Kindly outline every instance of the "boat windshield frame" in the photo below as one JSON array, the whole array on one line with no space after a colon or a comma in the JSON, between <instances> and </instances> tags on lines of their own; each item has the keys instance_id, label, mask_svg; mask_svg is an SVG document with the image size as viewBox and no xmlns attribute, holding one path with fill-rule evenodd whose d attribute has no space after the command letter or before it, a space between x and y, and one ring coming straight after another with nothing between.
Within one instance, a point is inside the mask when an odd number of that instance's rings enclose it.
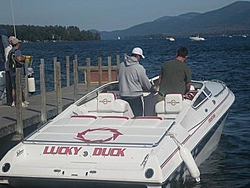
<instances>
[{"instance_id":1,"label":"boat windshield frame","mask_svg":"<svg viewBox=\"0 0 250 188\"><path fill-rule=\"evenodd\" d=\"M92 100L97 97L99 93L114 92L118 93L119 91L118 85L118 81L114 81L99 87L95 89L77 101L76 100L76 105L79 106L80 106L85 103Z\"/></svg>"},{"instance_id":2,"label":"boat windshield frame","mask_svg":"<svg viewBox=\"0 0 250 188\"><path fill-rule=\"evenodd\" d=\"M205 100L206 102L212 95L211 91L205 86L207 85L203 85L203 87L202 87L200 92L199 93L197 97L193 103L192 107L195 109L198 109L204 102L205 104Z\"/></svg>"}]
</instances>

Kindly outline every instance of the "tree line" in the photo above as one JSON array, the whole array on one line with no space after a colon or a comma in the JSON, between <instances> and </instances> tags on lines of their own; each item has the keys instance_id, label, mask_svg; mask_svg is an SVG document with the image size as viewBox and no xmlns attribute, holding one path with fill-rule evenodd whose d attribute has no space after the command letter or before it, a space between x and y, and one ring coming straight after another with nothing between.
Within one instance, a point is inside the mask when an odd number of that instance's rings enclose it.
<instances>
[{"instance_id":1,"label":"tree line","mask_svg":"<svg viewBox=\"0 0 250 188\"><path fill-rule=\"evenodd\" d=\"M100 35L101 34L83 30L81 31L78 27L74 26L67 26L69 27L61 26L43 26L23 25L19 25L15 26L17 36L20 40L33 42L42 41L76 41L97 40L101 40ZM14 26L12 25L0 25L0 28L2 28L6 30L8 34L8 36L14 35Z\"/></svg>"}]
</instances>

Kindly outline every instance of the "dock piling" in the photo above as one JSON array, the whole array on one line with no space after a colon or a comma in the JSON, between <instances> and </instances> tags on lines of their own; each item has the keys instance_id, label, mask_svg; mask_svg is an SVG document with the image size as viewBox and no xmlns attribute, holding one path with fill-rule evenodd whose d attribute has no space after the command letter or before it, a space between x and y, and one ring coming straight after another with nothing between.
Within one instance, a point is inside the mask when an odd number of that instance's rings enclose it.
<instances>
[{"instance_id":1,"label":"dock piling","mask_svg":"<svg viewBox=\"0 0 250 188\"><path fill-rule=\"evenodd\" d=\"M69 87L70 85L70 63L69 56L66 56L66 87Z\"/></svg>"},{"instance_id":2,"label":"dock piling","mask_svg":"<svg viewBox=\"0 0 250 188\"><path fill-rule=\"evenodd\" d=\"M78 64L77 60L73 60L73 64L74 78L74 103L78 98L78 69L77 71Z\"/></svg>"},{"instance_id":3,"label":"dock piling","mask_svg":"<svg viewBox=\"0 0 250 188\"><path fill-rule=\"evenodd\" d=\"M12 140L22 140L24 136L23 129L23 119L22 102L22 96L24 93L22 91L22 81L21 72L21 68L16 68L16 101L16 114L17 120L16 129L16 133L13 137Z\"/></svg>"},{"instance_id":4,"label":"dock piling","mask_svg":"<svg viewBox=\"0 0 250 188\"><path fill-rule=\"evenodd\" d=\"M57 62L56 65L56 90L57 106L57 114L60 114L61 113L63 109L62 108L62 96L61 81L61 66L60 62Z\"/></svg>"},{"instance_id":5,"label":"dock piling","mask_svg":"<svg viewBox=\"0 0 250 188\"><path fill-rule=\"evenodd\" d=\"M44 59L41 59L40 62L41 62L40 65L40 82L41 98L41 122L43 123L47 121L46 105L46 89L45 80L44 63Z\"/></svg>"}]
</instances>

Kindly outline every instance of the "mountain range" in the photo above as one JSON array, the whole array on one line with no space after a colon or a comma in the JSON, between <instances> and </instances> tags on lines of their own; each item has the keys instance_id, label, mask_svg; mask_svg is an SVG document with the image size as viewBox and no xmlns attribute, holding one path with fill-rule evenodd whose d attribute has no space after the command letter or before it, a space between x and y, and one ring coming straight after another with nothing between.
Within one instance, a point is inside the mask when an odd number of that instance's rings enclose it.
<instances>
[{"instance_id":1,"label":"mountain range","mask_svg":"<svg viewBox=\"0 0 250 188\"><path fill-rule=\"evenodd\" d=\"M133 26L124 30L106 31L95 31L101 34L101 40L107 40L120 38L122 39L127 38L160 36L179 36L202 35L213 35L232 34L239 33L241 34L246 33L250 33L250 1L238 1L222 8L215 10L203 13L190 12L176 16L165 16L155 20L151 22L148 22Z\"/></svg>"}]
</instances>

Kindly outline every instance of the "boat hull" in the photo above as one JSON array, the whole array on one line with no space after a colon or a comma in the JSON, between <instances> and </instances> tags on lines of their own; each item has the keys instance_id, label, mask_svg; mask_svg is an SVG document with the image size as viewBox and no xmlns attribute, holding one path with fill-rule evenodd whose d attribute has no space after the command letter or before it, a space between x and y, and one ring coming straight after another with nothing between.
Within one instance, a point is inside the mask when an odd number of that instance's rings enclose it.
<instances>
[{"instance_id":1,"label":"boat hull","mask_svg":"<svg viewBox=\"0 0 250 188\"><path fill-rule=\"evenodd\" d=\"M205 41L205 38L197 36L195 37L190 37L190 40L195 41Z\"/></svg>"},{"instance_id":2,"label":"boat hull","mask_svg":"<svg viewBox=\"0 0 250 188\"><path fill-rule=\"evenodd\" d=\"M200 142L193 150L192 152L191 152L195 159L197 166L200 166L205 160L209 158L211 154L215 151L219 143L223 128L225 124L227 117L227 112L213 127ZM185 179L189 177L190 178L191 178L188 170L184 162L178 167L175 170L167 180L163 184L168 187L177 187L184 183Z\"/></svg>"},{"instance_id":3,"label":"boat hull","mask_svg":"<svg viewBox=\"0 0 250 188\"><path fill-rule=\"evenodd\" d=\"M123 188L127 187L134 188L145 188L147 184L146 182L110 181L91 180L77 179L48 178L43 178L35 177L37 178L27 177L10 177L8 180L10 185L17 187L21 187L25 188L30 187L42 187L40 188L49 187L60 187L60 188L64 187L68 188L69 187L83 187L81 186L88 187L119 187ZM192 152L193 156L196 156L195 160L198 166L209 157L216 148L217 148L221 135L227 116L227 114L225 114L213 127L201 141L197 146ZM159 187L163 185L168 187L169 186L177 186L183 183L186 175L188 175L188 170L186 166L183 162L170 176L167 180L158 184L152 184L151 186Z\"/></svg>"},{"instance_id":4,"label":"boat hull","mask_svg":"<svg viewBox=\"0 0 250 188\"><path fill-rule=\"evenodd\" d=\"M135 182L134 183L122 182L94 181L87 181L72 179L58 179L32 178L12 178L9 183L14 187L23 188L31 187L42 188L50 187L57 188L70 188L68 187L80 188L84 187L85 188L96 188L100 187L107 188L118 188L116 187L123 188L146 188L146 186Z\"/></svg>"}]
</instances>

